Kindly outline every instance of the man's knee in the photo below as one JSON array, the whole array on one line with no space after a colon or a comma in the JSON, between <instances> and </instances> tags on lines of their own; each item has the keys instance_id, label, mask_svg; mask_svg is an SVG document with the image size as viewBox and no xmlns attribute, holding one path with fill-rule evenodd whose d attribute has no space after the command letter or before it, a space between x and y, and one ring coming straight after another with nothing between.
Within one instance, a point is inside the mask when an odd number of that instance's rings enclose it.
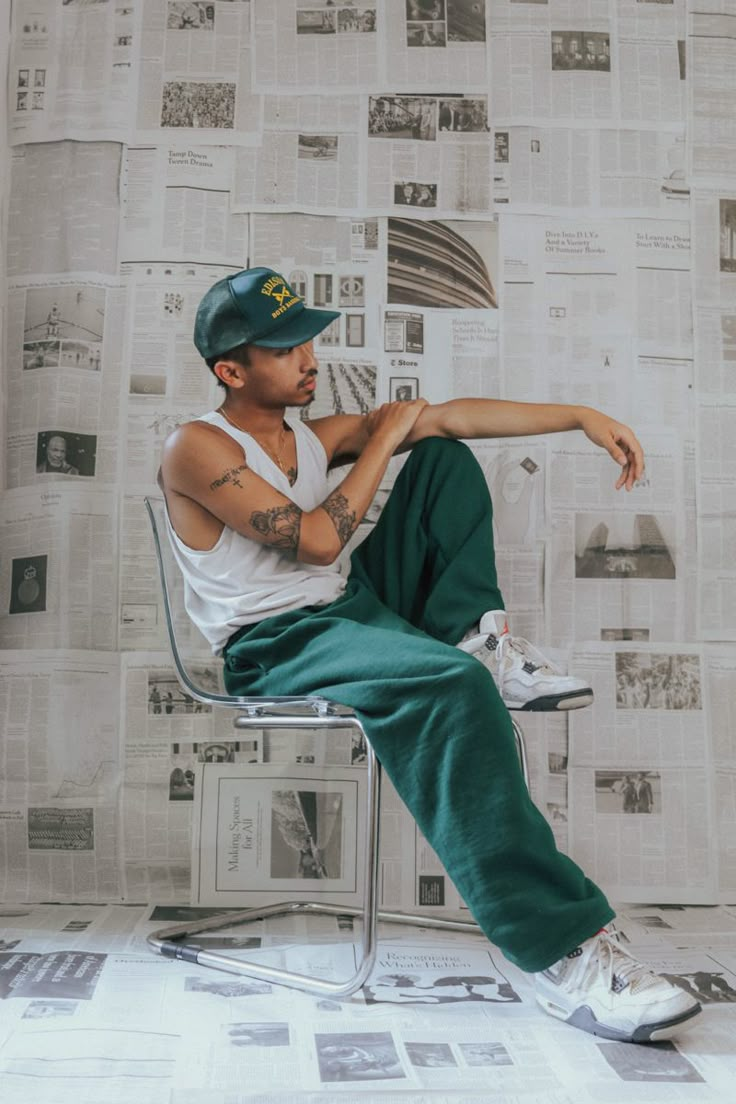
<instances>
[{"instance_id":1,"label":"man's knee","mask_svg":"<svg viewBox=\"0 0 736 1104\"><path fill-rule=\"evenodd\" d=\"M445 672L454 692L464 698L481 700L494 686L493 679L488 669L474 656L453 647L445 668Z\"/></svg>"},{"instance_id":2,"label":"man's knee","mask_svg":"<svg viewBox=\"0 0 736 1104\"><path fill-rule=\"evenodd\" d=\"M424 438L412 446L411 457L421 458L428 456L435 458L447 459L451 462L459 462L475 461L472 451L464 442L452 438L438 437L432 437Z\"/></svg>"}]
</instances>

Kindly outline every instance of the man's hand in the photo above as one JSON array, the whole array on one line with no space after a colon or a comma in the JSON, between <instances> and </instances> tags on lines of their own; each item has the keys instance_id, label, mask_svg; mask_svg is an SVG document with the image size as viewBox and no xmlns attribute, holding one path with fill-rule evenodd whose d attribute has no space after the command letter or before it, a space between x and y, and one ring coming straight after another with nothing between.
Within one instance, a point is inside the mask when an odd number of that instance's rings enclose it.
<instances>
[{"instance_id":1,"label":"man's hand","mask_svg":"<svg viewBox=\"0 0 736 1104\"><path fill-rule=\"evenodd\" d=\"M371 412L367 415L365 425L369 437L381 437L393 442L394 447L398 447L404 440L410 432L424 408L428 406L427 400L420 398L410 401L398 401L386 403Z\"/></svg>"},{"instance_id":2,"label":"man's hand","mask_svg":"<svg viewBox=\"0 0 736 1104\"><path fill-rule=\"evenodd\" d=\"M616 484L617 491L623 487L630 491L637 480L641 478L644 470L644 460L642 447L632 430L628 427L593 409L585 408L581 416L580 425L582 430L591 441L605 449L622 469Z\"/></svg>"}]
</instances>

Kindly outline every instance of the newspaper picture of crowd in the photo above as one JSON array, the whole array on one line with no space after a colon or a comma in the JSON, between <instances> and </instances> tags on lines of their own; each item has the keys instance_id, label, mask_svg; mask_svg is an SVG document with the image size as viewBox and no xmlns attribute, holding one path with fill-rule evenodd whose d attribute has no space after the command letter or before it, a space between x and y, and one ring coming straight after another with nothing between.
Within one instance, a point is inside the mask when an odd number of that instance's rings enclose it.
<instances>
[{"instance_id":1,"label":"newspaper picture of crowd","mask_svg":"<svg viewBox=\"0 0 736 1104\"><path fill-rule=\"evenodd\" d=\"M616 656L616 708L622 709L701 710L702 706L700 671L700 661L698 655L620 652Z\"/></svg>"},{"instance_id":2,"label":"newspaper picture of crowd","mask_svg":"<svg viewBox=\"0 0 736 1104\"><path fill-rule=\"evenodd\" d=\"M232 129L234 125L235 109L235 83L229 82L168 81L164 84L162 102L161 127L180 127L197 129L220 128Z\"/></svg>"}]
</instances>

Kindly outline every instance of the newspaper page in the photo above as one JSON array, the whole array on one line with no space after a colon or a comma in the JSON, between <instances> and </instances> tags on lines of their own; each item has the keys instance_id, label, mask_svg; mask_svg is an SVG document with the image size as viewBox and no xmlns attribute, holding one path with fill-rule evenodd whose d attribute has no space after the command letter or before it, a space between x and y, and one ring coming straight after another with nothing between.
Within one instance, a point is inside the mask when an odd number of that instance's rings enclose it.
<instances>
[{"instance_id":1,"label":"newspaper page","mask_svg":"<svg viewBox=\"0 0 736 1104\"><path fill-rule=\"evenodd\" d=\"M702 640L736 640L736 605L733 600L735 575L732 551L736 503L734 499L731 436L736 420L736 386L733 380L733 364L736 357L736 312L734 308L733 293L736 270L736 188L698 187L694 194L694 319L698 398L696 487L698 547L698 630Z\"/></svg>"},{"instance_id":2,"label":"newspaper page","mask_svg":"<svg viewBox=\"0 0 736 1104\"><path fill-rule=\"evenodd\" d=\"M655 131L635 128L568 128L545 126L504 126L494 130L493 195L495 206L512 211L542 213L574 209L577 213L604 208L624 215L655 216L680 219L687 217L690 189L687 177L685 130L682 124L664 124Z\"/></svg>"},{"instance_id":3,"label":"newspaper page","mask_svg":"<svg viewBox=\"0 0 736 1104\"><path fill-rule=\"evenodd\" d=\"M121 729L124 735L125 769L123 788L123 843L126 900L186 900L189 888L192 814L197 763L261 763L264 743L258 730L239 732L232 727L233 712L196 701L182 688L171 665L170 654L134 652L121 656L123 695L121 699ZM220 663L204 653L190 672L197 685L214 693L221 692Z\"/></svg>"},{"instance_id":4,"label":"newspaper page","mask_svg":"<svg viewBox=\"0 0 736 1104\"><path fill-rule=\"evenodd\" d=\"M634 902L650 901L711 904L716 900L717 859L712 846L715 830L713 780L707 734L710 728L702 649L682 644L647 644L627 641L572 650L575 673L589 680L596 696L593 707L570 714L569 818L571 855L612 898Z\"/></svg>"},{"instance_id":5,"label":"newspaper page","mask_svg":"<svg viewBox=\"0 0 736 1104\"><path fill-rule=\"evenodd\" d=\"M673 504L682 501L682 452L670 435L651 432L642 435L647 466L644 477L629 494L614 489L619 470L608 455L576 437L554 438L549 492L554 506L550 544L550 571L555 585L546 589L547 621L553 642L563 646L568 640L625 640L644 641L685 639L685 583L689 576L688 557L693 551L685 536L687 518L673 510Z\"/></svg>"},{"instance_id":6,"label":"newspaper page","mask_svg":"<svg viewBox=\"0 0 736 1104\"><path fill-rule=\"evenodd\" d=\"M570 120L574 125L590 119L604 125L619 122L642 122L653 129L656 123L684 122L686 111L684 4L643 4L629 0L610 8L588 3L578 5L569 14L557 11L557 5L519 4L512 0L492 0L490 14L493 31L490 46L491 89L495 116L502 123L536 126L539 119Z\"/></svg>"},{"instance_id":7,"label":"newspaper page","mask_svg":"<svg viewBox=\"0 0 736 1104\"><path fill-rule=\"evenodd\" d=\"M359 867L358 856L363 853L366 818L366 774L360 767L332 768L302 765L279 769L276 765L249 766L245 771L236 764L201 763L195 784L194 830L192 849L192 903L199 905L232 904L251 905L324 896L331 903L355 904L362 899L364 873Z\"/></svg>"},{"instance_id":8,"label":"newspaper page","mask_svg":"<svg viewBox=\"0 0 736 1104\"><path fill-rule=\"evenodd\" d=\"M690 3L688 36L691 71L689 75L690 97L689 125L690 129L690 153L693 176L700 180L719 180L731 187L736 173L736 129L731 92L733 72L736 65L736 42L734 38L734 24L736 14L731 3L719 4Z\"/></svg>"},{"instance_id":9,"label":"newspaper page","mask_svg":"<svg viewBox=\"0 0 736 1104\"><path fill-rule=\"evenodd\" d=\"M117 475L121 426L119 404L123 320L126 303L125 289L109 277L87 278L70 275L12 281L8 291L7 381L10 416L7 437L7 487L57 483L63 480L113 482Z\"/></svg>"},{"instance_id":10,"label":"newspaper page","mask_svg":"<svg viewBox=\"0 0 736 1104\"><path fill-rule=\"evenodd\" d=\"M615 60L612 66L610 19L593 14L593 4L581 5L584 13L579 20L560 17L552 6L536 4L519 12L512 0L493 0L490 16L494 30L490 43L491 97L494 106L494 117L501 122L535 126L540 119L557 119L610 121L615 119L619 76Z\"/></svg>"},{"instance_id":11,"label":"newspaper page","mask_svg":"<svg viewBox=\"0 0 736 1104\"><path fill-rule=\"evenodd\" d=\"M671 426L692 437L692 324L690 244L689 222L680 220L582 218L575 220L541 216L518 216L504 215L500 245L500 270L503 281L504 325L502 329L503 397L523 401L580 402L603 410L639 427L643 411L657 410L657 424Z\"/></svg>"},{"instance_id":12,"label":"newspaper page","mask_svg":"<svg viewBox=\"0 0 736 1104\"><path fill-rule=\"evenodd\" d=\"M0 656L0 726L5 738L0 744L0 832L2 839L0 870L0 899L7 901L58 900L112 900L120 898L117 798L120 778L120 763L117 706L119 695L118 657L103 652L56 649L14 650L11 644Z\"/></svg>"},{"instance_id":13,"label":"newspaper page","mask_svg":"<svg viewBox=\"0 0 736 1104\"><path fill-rule=\"evenodd\" d=\"M385 58L386 71L395 87L419 89L428 88L454 89L460 86L467 88L487 86L489 77L487 47L487 15L485 3L473 3L466 0L407 0L406 4L385 3L383 25L386 32L381 56Z\"/></svg>"},{"instance_id":14,"label":"newspaper page","mask_svg":"<svg viewBox=\"0 0 736 1104\"><path fill-rule=\"evenodd\" d=\"M116 606L117 602L117 503L106 488L81 488L62 477L52 477L37 487L25 487L5 492L0 505L0 521L6 565L0 584L0 646L7 648L79 648L112 652L117 646Z\"/></svg>"},{"instance_id":15,"label":"newspaper page","mask_svg":"<svg viewBox=\"0 0 736 1104\"><path fill-rule=\"evenodd\" d=\"M135 0L125 0L119 3L85 3L81 0L69 0L61 5L33 0L22 0L12 5L9 118L10 144L51 141L66 138L88 141L98 139L125 141L129 137L131 125L130 108L133 85Z\"/></svg>"},{"instance_id":16,"label":"newspaper page","mask_svg":"<svg viewBox=\"0 0 736 1104\"><path fill-rule=\"evenodd\" d=\"M119 188L121 147L113 142L75 142L65 141L23 146L13 149L9 200L7 271L8 277L43 273L116 274L118 259Z\"/></svg>"},{"instance_id":17,"label":"newspaper page","mask_svg":"<svg viewBox=\"0 0 736 1104\"><path fill-rule=\"evenodd\" d=\"M488 115L489 98L486 92L467 92L442 95L434 94L374 93L367 100L367 118L363 124L366 140L365 190L361 198L367 209L428 219L446 215L472 218L492 211L491 139Z\"/></svg>"},{"instance_id":18,"label":"newspaper page","mask_svg":"<svg viewBox=\"0 0 736 1104\"><path fill-rule=\"evenodd\" d=\"M719 896L722 901L731 900L736 893L736 743L734 737L736 727L734 714L736 699L736 647L731 644L712 644L704 648L704 667L711 713L711 733L713 765L715 777L715 809Z\"/></svg>"},{"instance_id":19,"label":"newspaper page","mask_svg":"<svg viewBox=\"0 0 736 1104\"><path fill-rule=\"evenodd\" d=\"M733 540L736 529L736 464L733 457L733 442L736 429L736 396L729 396L729 401L701 402L698 413L698 484L697 488L699 573L699 633L704 640L736 640L736 567L733 554Z\"/></svg>"},{"instance_id":20,"label":"newspaper page","mask_svg":"<svg viewBox=\"0 0 736 1104\"><path fill-rule=\"evenodd\" d=\"M264 127L259 147L239 149L236 153L232 209L236 211L310 210L349 213L366 208L362 186L360 130L360 98L356 95L335 96L301 95L297 98L275 95L264 97Z\"/></svg>"},{"instance_id":21,"label":"newspaper page","mask_svg":"<svg viewBox=\"0 0 736 1104\"><path fill-rule=\"evenodd\" d=\"M257 144L261 127L261 99L251 93L251 0L230 3L223 0L139 0L137 38L140 44L136 117L136 141L159 143L175 137L176 142L221 145L226 140L229 145Z\"/></svg>"},{"instance_id":22,"label":"newspaper page","mask_svg":"<svg viewBox=\"0 0 736 1104\"><path fill-rule=\"evenodd\" d=\"M195 147L186 143L169 143L153 147L127 146L124 151L121 185L122 219L120 241L120 261L145 263L169 261L245 265L248 254L248 220L244 215L232 213L231 185L235 150L225 146Z\"/></svg>"},{"instance_id":23,"label":"newspaper page","mask_svg":"<svg viewBox=\"0 0 736 1104\"><path fill-rule=\"evenodd\" d=\"M281 0L276 4L257 3L254 8L253 55L254 62L253 87L256 92L283 92L284 88L310 92L317 88L353 92L374 87L379 78L378 15L383 13L377 0L362 0L358 3L339 7L328 3L297 0Z\"/></svg>"},{"instance_id":24,"label":"newspaper page","mask_svg":"<svg viewBox=\"0 0 736 1104\"><path fill-rule=\"evenodd\" d=\"M693 287L697 390L700 398L707 400L733 396L736 391L733 368L736 357L736 312L733 305L733 289L736 279L736 186L721 188L696 188L693 197Z\"/></svg>"}]
</instances>

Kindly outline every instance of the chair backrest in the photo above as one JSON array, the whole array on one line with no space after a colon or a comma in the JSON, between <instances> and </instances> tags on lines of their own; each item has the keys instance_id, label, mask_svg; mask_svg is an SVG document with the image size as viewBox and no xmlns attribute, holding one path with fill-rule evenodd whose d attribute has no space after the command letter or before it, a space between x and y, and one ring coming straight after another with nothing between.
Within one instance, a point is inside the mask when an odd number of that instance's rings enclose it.
<instances>
[{"instance_id":1,"label":"chair backrest","mask_svg":"<svg viewBox=\"0 0 736 1104\"><path fill-rule=\"evenodd\" d=\"M184 599L184 579L174 555L169 537L164 498L146 496L144 500L151 527L158 569L166 628L177 677L185 692L199 702L278 714L282 710L295 716L305 713L325 719L328 713L334 722L334 715L352 716L352 710L332 703L319 695L299 696L232 696L222 692L222 662L211 655L210 645L192 623L186 611Z\"/></svg>"},{"instance_id":2,"label":"chair backrest","mask_svg":"<svg viewBox=\"0 0 736 1104\"><path fill-rule=\"evenodd\" d=\"M210 646L202 635L193 625L186 612L184 601L184 581L172 550L167 528L165 500L161 498L146 497L144 501L151 526L161 587L161 594L168 637L177 676L184 690L196 700L212 704L233 705L237 699L220 692L222 663L210 655ZM205 686L193 676L192 669L195 665L199 668L205 666L208 677L213 683L212 687ZM203 665L190 658L192 653L206 658ZM213 673L217 671L217 684L215 687Z\"/></svg>"}]
</instances>

